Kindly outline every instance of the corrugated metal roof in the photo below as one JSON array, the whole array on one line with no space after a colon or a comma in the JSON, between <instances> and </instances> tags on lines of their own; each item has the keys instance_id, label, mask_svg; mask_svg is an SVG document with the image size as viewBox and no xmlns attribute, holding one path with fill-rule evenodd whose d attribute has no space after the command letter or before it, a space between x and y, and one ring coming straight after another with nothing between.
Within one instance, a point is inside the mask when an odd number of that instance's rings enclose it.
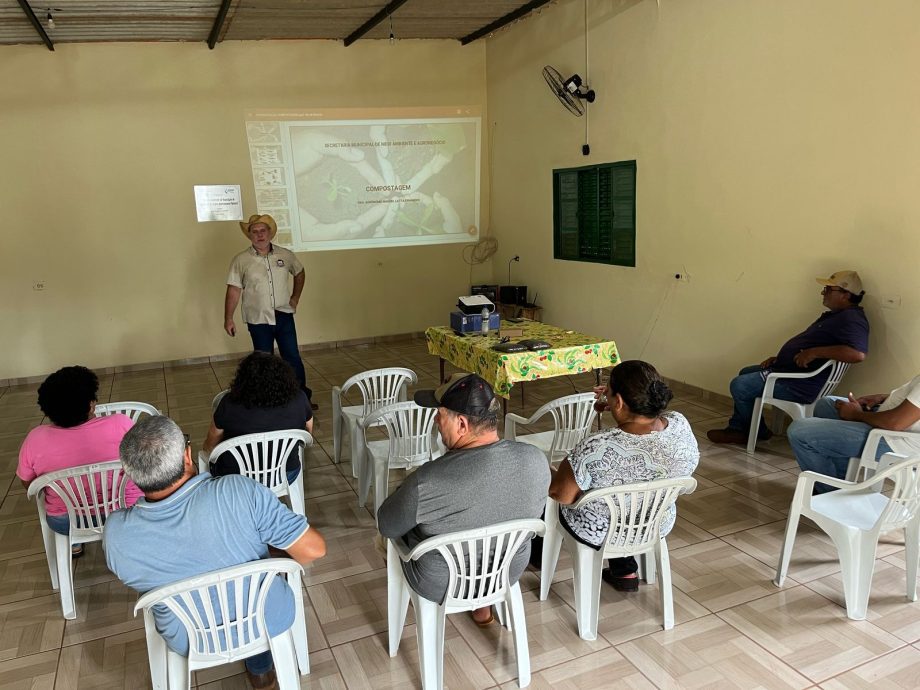
<instances>
[{"instance_id":1,"label":"corrugated metal roof","mask_svg":"<svg viewBox=\"0 0 920 690\"><path fill-rule=\"evenodd\" d=\"M53 43L115 41L207 41L221 6L221 0L29 0L29 5ZM390 3L379 0L232 0L220 34L220 40L326 39L343 40ZM393 36L398 39L461 39L500 18L529 4L520 0L408 0L391 14ZM0 44L41 44L42 40L16 0L0 0ZM389 17L367 32L361 39L386 39L390 37L391 23ZM48 13L53 17L53 27L49 27Z\"/></svg>"}]
</instances>

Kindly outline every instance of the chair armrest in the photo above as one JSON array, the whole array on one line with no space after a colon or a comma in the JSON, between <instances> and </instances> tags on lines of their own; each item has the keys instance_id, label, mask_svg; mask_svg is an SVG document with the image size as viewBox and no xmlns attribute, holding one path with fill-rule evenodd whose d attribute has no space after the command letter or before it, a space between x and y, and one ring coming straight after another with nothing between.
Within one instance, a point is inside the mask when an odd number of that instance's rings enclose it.
<instances>
[{"instance_id":1,"label":"chair armrest","mask_svg":"<svg viewBox=\"0 0 920 690\"><path fill-rule=\"evenodd\" d=\"M876 428L871 430L868 436L860 458L864 461L868 460L875 461L878 449L879 442L883 439L902 438L914 438L920 440L920 433L911 431L901 431Z\"/></svg>"},{"instance_id":2,"label":"chair armrest","mask_svg":"<svg viewBox=\"0 0 920 690\"><path fill-rule=\"evenodd\" d=\"M804 379L813 377L822 372L833 365L834 360L827 360L824 365L813 371L800 373L792 372L785 373L781 372L771 373L767 376L767 381L781 379Z\"/></svg>"},{"instance_id":3,"label":"chair armrest","mask_svg":"<svg viewBox=\"0 0 920 690\"><path fill-rule=\"evenodd\" d=\"M504 421L505 425L504 436L505 440L516 440L516 429L518 424L526 425L529 421L527 419L519 415L513 413L505 414Z\"/></svg>"}]
</instances>

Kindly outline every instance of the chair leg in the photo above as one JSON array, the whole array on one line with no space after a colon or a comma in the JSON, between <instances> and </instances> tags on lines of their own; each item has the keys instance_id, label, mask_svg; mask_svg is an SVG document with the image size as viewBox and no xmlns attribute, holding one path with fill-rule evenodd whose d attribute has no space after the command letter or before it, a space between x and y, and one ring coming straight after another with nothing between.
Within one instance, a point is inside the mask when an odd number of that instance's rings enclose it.
<instances>
[{"instance_id":1,"label":"chair leg","mask_svg":"<svg viewBox=\"0 0 920 690\"><path fill-rule=\"evenodd\" d=\"M169 690L188 690L191 686L190 672L188 658L181 655L171 650L167 650L167 664L168 686Z\"/></svg>"},{"instance_id":2,"label":"chair leg","mask_svg":"<svg viewBox=\"0 0 920 690\"><path fill-rule=\"evenodd\" d=\"M361 478L365 460L366 450L364 445L363 434L359 426L356 421L349 420L348 425L351 450L352 472L354 478Z\"/></svg>"},{"instance_id":3,"label":"chair leg","mask_svg":"<svg viewBox=\"0 0 920 690\"><path fill-rule=\"evenodd\" d=\"M293 636L289 631L271 639L270 644L271 652L278 682L279 690L299 690L300 682L297 671L297 664Z\"/></svg>"},{"instance_id":4,"label":"chair leg","mask_svg":"<svg viewBox=\"0 0 920 690\"><path fill-rule=\"evenodd\" d=\"M521 688L529 686L531 679L531 672L528 641L524 607L519 583L515 583L510 589L504 604L509 610L514 639L518 670L518 684Z\"/></svg>"},{"instance_id":5,"label":"chair leg","mask_svg":"<svg viewBox=\"0 0 920 690\"><path fill-rule=\"evenodd\" d=\"M674 626L673 592L672 587L669 554L665 538L663 536L659 541L654 554L647 554L650 560L657 560L660 574L659 581L659 589L663 619L663 630L671 630Z\"/></svg>"},{"instance_id":6,"label":"chair leg","mask_svg":"<svg viewBox=\"0 0 920 690\"><path fill-rule=\"evenodd\" d=\"M437 655L439 651L443 652L443 633L446 617L443 607L414 593L411 594L416 617L416 629L420 669L423 690L440 690L440 684L439 662Z\"/></svg>"},{"instance_id":7,"label":"chair leg","mask_svg":"<svg viewBox=\"0 0 920 690\"><path fill-rule=\"evenodd\" d=\"M749 453L753 453L755 449L760 422L763 410L763 406L764 402L762 397L758 397L755 401L748 438L746 450Z\"/></svg>"},{"instance_id":8,"label":"chair leg","mask_svg":"<svg viewBox=\"0 0 920 690\"><path fill-rule=\"evenodd\" d=\"M333 462L337 464L341 462L342 422L341 397L337 390L334 390L332 394L332 404L333 447Z\"/></svg>"},{"instance_id":9,"label":"chair leg","mask_svg":"<svg viewBox=\"0 0 920 690\"><path fill-rule=\"evenodd\" d=\"M55 538L55 534L47 524L46 519L43 513L39 511L39 522L49 570L52 589L56 592L59 588L59 582ZM35 500L44 500L41 496Z\"/></svg>"},{"instance_id":10,"label":"chair leg","mask_svg":"<svg viewBox=\"0 0 920 690\"><path fill-rule=\"evenodd\" d=\"M156 629L151 610L144 610L144 620L151 681L153 690L168 690L168 664L167 647L165 641Z\"/></svg>"},{"instance_id":11,"label":"chair leg","mask_svg":"<svg viewBox=\"0 0 920 690\"><path fill-rule=\"evenodd\" d=\"M544 536L540 580L540 600L543 601L547 599L558 562L562 543L564 538L558 520L557 504L552 499L548 499L546 505L545 520L546 528Z\"/></svg>"},{"instance_id":12,"label":"chair leg","mask_svg":"<svg viewBox=\"0 0 920 690\"><path fill-rule=\"evenodd\" d=\"M580 638L590 641L597 639L597 632L601 578L601 572L603 565L603 551L597 551L587 546L572 541L574 548L574 589L577 620Z\"/></svg>"},{"instance_id":13,"label":"chair leg","mask_svg":"<svg viewBox=\"0 0 920 690\"><path fill-rule=\"evenodd\" d=\"M373 469L374 491L374 514L377 515L379 508L387 497L388 493L388 476L389 468L387 462L378 462L377 458L369 454L366 465L368 469Z\"/></svg>"},{"instance_id":14,"label":"chair leg","mask_svg":"<svg viewBox=\"0 0 920 690\"><path fill-rule=\"evenodd\" d=\"M638 555L637 560L639 569L637 574L640 579L644 580L647 584L652 585L656 583L657 573L656 558L654 552L649 552Z\"/></svg>"},{"instance_id":15,"label":"chair leg","mask_svg":"<svg viewBox=\"0 0 920 690\"><path fill-rule=\"evenodd\" d=\"M375 459L368 451L358 470L358 505L365 506L369 495L370 487L375 477ZM353 437L353 447L357 447L357 442L355 441L356 433ZM354 461L354 452L353 454L353 463ZM363 447L363 440L361 443Z\"/></svg>"},{"instance_id":16,"label":"chair leg","mask_svg":"<svg viewBox=\"0 0 920 690\"><path fill-rule=\"evenodd\" d=\"M54 537L55 545L55 555L63 615L66 620L74 620L77 616L75 606L71 550L71 541L69 537L55 533Z\"/></svg>"},{"instance_id":17,"label":"chair leg","mask_svg":"<svg viewBox=\"0 0 920 690\"><path fill-rule=\"evenodd\" d=\"M294 592L295 606L295 618L290 631L293 641L295 654L300 675L309 675L310 668L307 631L304 610L301 580L299 576L292 576L290 584Z\"/></svg>"},{"instance_id":18,"label":"chair leg","mask_svg":"<svg viewBox=\"0 0 920 690\"><path fill-rule=\"evenodd\" d=\"M302 465L301 470L294 483L289 485L289 491L288 493L291 504L292 511L298 515L305 516L304 474L306 470L305 461L302 461Z\"/></svg>"},{"instance_id":19,"label":"chair leg","mask_svg":"<svg viewBox=\"0 0 920 690\"><path fill-rule=\"evenodd\" d=\"M777 567L774 583L777 587L782 587L787 574L793 548L796 536L798 523L800 518L801 493L804 489L799 485L796 490L791 505L779 561Z\"/></svg>"},{"instance_id":20,"label":"chair leg","mask_svg":"<svg viewBox=\"0 0 920 690\"><path fill-rule=\"evenodd\" d=\"M401 562L391 542L387 541L387 579L389 655L394 658L397 654L408 610L410 595L408 586L405 581L401 566Z\"/></svg>"},{"instance_id":21,"label":"chair leg","mask_svg":"<svg viewBox=\"0 0 920 690\"><path fill-rule=\"evenodd\" d=\"M866 618L872 578L874 571L877 542L864 539L865 532L858 535L846 535L841 539L832 537L838 547L847 613L847 617L853 620L862 620Z\"/></svg>"},{"instance_id":22,"label":"chair leg","mask_svg":"<svg viewBox=\"0 0 920 690\"><path fill-rule=\"evenodd\" d=\"M917 601L917 587L918 557L920 557L920 519L916 518L904 528L905 540L905 551L906 565L907 587L906 596L911 601Z\"/></svg>"}]
</instances>

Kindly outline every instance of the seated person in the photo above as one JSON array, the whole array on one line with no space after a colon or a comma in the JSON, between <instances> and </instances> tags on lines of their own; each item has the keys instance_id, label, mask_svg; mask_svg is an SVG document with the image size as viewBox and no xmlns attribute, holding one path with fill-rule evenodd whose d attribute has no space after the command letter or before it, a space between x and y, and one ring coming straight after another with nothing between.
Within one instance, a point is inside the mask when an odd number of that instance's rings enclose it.
<instances>
[{"instance_id":1,"label":"seated person","mask_svg":"<svg viewBox=\"0 0 920 690\"><path fill-rule=\"evenodd\" d=\"M203 446L204 452L209 453L222 441L248 434L293 429L313 431L313 412L306 394L300 386L290 365L277 355L256 351L242 359L228 391L215 410L212 423ZM211 475L239 474L239 467L231 453L223 453L210 467ZM286 468L289 483L296 479L301 469L297 449L293 449L287 461Z\"/></svg>"},{"instance_id":2,"label":"seated person","mask_svg":"<svg viewBox=\"0 0 920 690\"><path fill-rule=\"evenodd\" d=\"M887 394L877 394L854 398L826 397L816 403L813 418L794 421L787 431L788 438L800 468L844 480L850 458L860 456L870 431L874 428L902 431L907 430L918 433L918 438L880 439L876 459L889 452L913 456L920 454L920 376L916 376L909 382ZM823 493L834 489L826 484L815 483L815 493Z\"/></svg>"},{"instance_id":3,"label":"seated person","mask_svg":"<svg viewBox=\"0 0 920 690\"><path fill-rule=\"evenodd\" d=\"M697 442L685 417L679 413L665 411L673 395L652 364L637 360L623 362L613 368L606 389L606 409L610 410L617 427L600 431L578 444L553 474L549 495L560 504L559 518L562 525L577 541L598 550L602 547L610 522L610 512L604 501L594 501L577 510L567 507L576 502L582 493L588 490L692 475L700 458ZM637 562L633 557L611 559L602 574L604 580L620 591L638 591ZM676 518L676 510L673 505L661 525L662 537L670 533ZM631 450L643 450L651 456L651 464L647 463L644 455L630 455Z\"/></svg>"},{"instance_id":4,"label":"seated person","mask_svg":"<svg viewBox=\"0 0 920 690\"><path fill-rule=\"evenodd\" d=\"M38 405L51 423L34 428L27 435L20 449L16 474L26 489L39 476L63 469L119 459L119 442L133 423L129 417L119 414L96 418L95 413L99 382L95 373L84 366L69 366L54 372L38 388ZM54 491L46 490L44 496L47 523L52 530L66 536L71 528L64 502ZM143 494L130 480L126 489L126 500L130 506ZM72 557L80 557L83 552L83 544L73 544Z\"/></svg>"},{"instance_id":5,"label":"seated person","mask_svg":"<svg viewBox=\"0 0 920 690\"><path fill-rule=\"evenodd\" d=\"M714 443L729 443L746 444L756 399L762 395L767 375L771 373L802 373L816 370L830 359L851 364L863 361L868 351L869 324L863 310L859 305L864 295L860 278L855 271L838 271L826 279L818 278L817 282L822 285L823 304L828 310L804 331L785 343L775 357L770 357L759 364L744 367L729 384L735 408L726 428L711 430L706 435ZM824 373L818 376L802 379L780 379L775 383L774 398L801 403L813 403L829 375ZM761 417L758 433L758 440L768 440L772 435Z\"/></svg>"},{"instance_id":6,"label":"seated person","mask_svg":"<svg viewBox=\"0 0 920 690\"><path fill-rule=\"evenodd\" d=\"M539 518L544 509L550 475L545 455L534 446L498 438L497 413L499 405L489 384L477 375L458 373L436 390L420 390L415 393L415 402L421 406L438 408L436 420L441 439L447 451L444 455L421 466L381 505L377 515L379 531L384 537L403 540L409 548L432 536L487 526L511 520ZM409 585L424 598L440 603L445 599L449 577L448 565L438 552L432 552L402 566ZM529 540L514 557L510 574L513 583L519 579L528 562L530 546ZM473 612L473 618L481 626L493 621L491 610L487 607Z\"/></svg>"},{"instance_id":7,"label":"seated person","mask_svg":"<svg viewBox=\"0 0 920 690\"><path fill-rule=\"evenodd\" d=\"M141 594L189 577L269 557L269 545L284 551L303 566L325 555L325 541L304 517L289 511L269 489L246 477L232 475L217 479L206 473L199 475L182 432L175 422L163 415L140 420L125 436L121 444L121 456L127 473L145 494L134 507L111 513L103 536L108 567L125 584ZM294 622L293 596L285 580L278 578L271 584L266 605L266 627L273 637L285 632ZM187 656L189 644L185 628L165 606L153 609L157 627L170 649ZM270 651L245 659L247 672L254 688L275 687L275 677Z\"/></svg>"}]
</instances>

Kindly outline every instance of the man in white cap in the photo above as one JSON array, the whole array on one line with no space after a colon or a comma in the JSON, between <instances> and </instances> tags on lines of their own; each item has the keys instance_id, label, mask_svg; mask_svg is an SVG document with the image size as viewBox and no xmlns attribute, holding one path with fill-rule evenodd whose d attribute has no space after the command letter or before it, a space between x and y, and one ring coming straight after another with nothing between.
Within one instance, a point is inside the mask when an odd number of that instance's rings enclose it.
<instances>
[{"instance_id":1,"label":"man in white cap","mask_svg":"<svg viewBox=\"0 0 920 690\"><path fill-rule=\"evenodd\" d=\"M243 233L251 242L251 246L233 258L229 270L225 300L225 330L231 337L236 335L236 327L233 316L242 297L242 316L247 325L255 350L272 353L277 340L280 355L293 368L298 381L309 398L313 409L318 407L312 400L312 391L306 384L306 374L299 352L294 317L305 283L305 270L292 251L271 244L277 232L276 222L271 216L255 214L240 224Z\"/></svg>"},{"instance_id":2,"label":"man in white cap","mask_svg":"<svg viewBox=\"0 0 920 690\"><path fill-rule=\"evenodd\" d=\"M817 283L824 286L822 292L823 304L828 310L805 330L786 342L775 356L768 358L759 364L744 367L731 382L730 390L734 403L734 411L726 428L708 431L707 436L712 443L735 443L744 445L747 441L755 400L762 395L767 375L774 372L789 373L802 373L816 370L829 359L853 364L863 361L868 351L869 325L863 309L859 306L864 294L860 278L855 271L846 270L833 273L829 278L816 278ZM803 403L813 403L830 374L821 374L816 376L802 379L780 379L776 384L773 395L780 399ZM761 416L758 440L766 440L772 436Z\"/></svg>"}]
</instances>

